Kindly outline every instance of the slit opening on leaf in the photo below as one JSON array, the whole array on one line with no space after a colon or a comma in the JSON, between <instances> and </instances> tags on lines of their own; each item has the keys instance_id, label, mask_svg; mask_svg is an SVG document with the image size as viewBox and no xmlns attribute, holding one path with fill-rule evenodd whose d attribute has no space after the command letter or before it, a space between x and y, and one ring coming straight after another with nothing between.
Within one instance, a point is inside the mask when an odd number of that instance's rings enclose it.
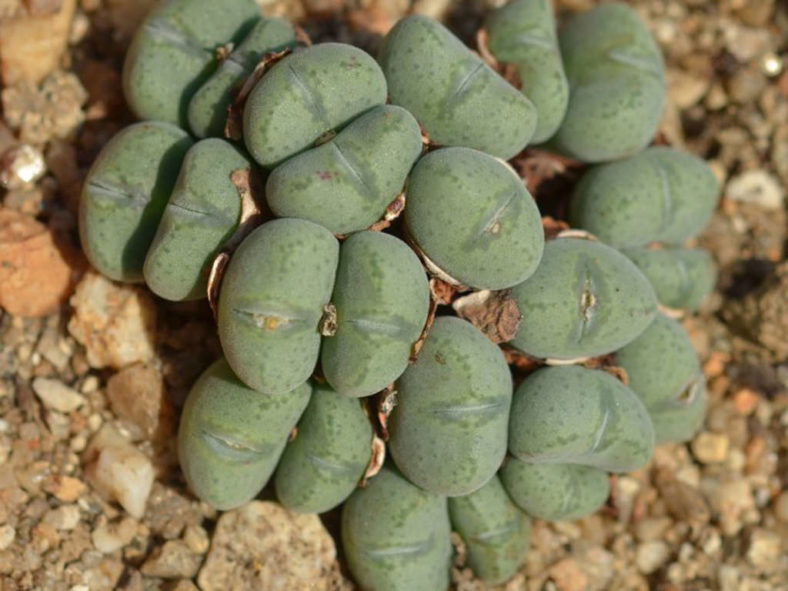
<instances>
[{"instance_id":1,"label":"slit opening on leaf","mask_svg":"<svg viewBox=\"0 0 788 591\"><path fill-rule=\"evenodd\" d=\"M300 317L284 315L284 313L272 310L247 310L239 308L233 308L232 313L244 321L253 324L259 328L270 331L276 331L304 321Z\"/></svg>"},{"instance_id":2,"label":"slit opening on leaf","mask_svg":"<svg viewBox=\"0 0 788 591\"><path fill-rule=\"evenodd\" d=\"M501 526L474 536L474 540L480 543L485 544L492 542L497 538L510 535L518 531L519 527L519 520L514 519Z\"/></svg>"},{"instance_id":3,"label":"slit opening on leaf","mask_svg":"<svg viewBox=\"0 0 788 591\"><path fill-rule=\"evenodd\" d=\"M211 449L219 454L240 462L246 462L255 460L264 454L263 450L257 448L253 445L249 443L241 441L230 436L217 433L206 429L202 431L202 438Z\"/></svg>"}]
</instances>

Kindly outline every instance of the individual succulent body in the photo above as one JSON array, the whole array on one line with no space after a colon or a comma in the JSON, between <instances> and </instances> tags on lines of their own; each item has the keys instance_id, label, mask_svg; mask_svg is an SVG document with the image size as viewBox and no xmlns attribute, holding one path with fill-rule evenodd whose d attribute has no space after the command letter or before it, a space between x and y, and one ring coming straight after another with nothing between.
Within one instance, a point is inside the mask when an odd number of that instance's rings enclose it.
<instances>
[{"instance_id":1,"label":"individual succulent body","mask_svg":"<svg viewBox=\"0 0 788 591\"><path fill-rule=\"evenodd\" d=\"M205 296L207 284L208 262L231 237L239 225L242 208L241 197L231 177L238 172L248 174L251 168L250 160L232 144L217 138L210 138L198 142L192 146L183 159L178 177L147 253L143 270L145 281L154 293L169 300L181 300L201 298Z\"/></svg>"},{"instance_id":2,"label":"individual succulent body","mask_svg":"<svg viewBox=\"0 0 788 591\"><path fill-rule=\"evenodd\" d=\"M571 18L562 29L559 38L564 67L570 88L570 96L566 114L553 140L554 145L568 155L587 162L609 161L634 154L647 146L654 136L661 116L666 94L666 86L663 60L658 47L645 24L631 8L621 3L606 3Z\"/></svg>"},{"instance_id":3,"label":"individual succulent body","mask_svg":"<svg viewBox=\"0 0 788 591\"><path fill-rule=\"evenodd\" d=\"M612 472L624 472L638 469L650 459L654 443L653 427L646 407L634 392L613 376L602 370L592 370L577 366L543 368L533 373L518 388L513 399L509 430L509 451L513 456L530 463L565 463L589 466Z\"/></svg>"},{"instance_id":4,"label":"individual succulent body","mask_svg":"<svg viewBox=\"0 0 788 591\"><path fill-rule=\"evenodd\" d=\"M279 62L255 85L248 98L244 109L243 126L246 147L258 163L265 167L270 167L312 146L319 139L345 125L368 109L384 103L386 99L386 81L380 68L371 56L353 46L336 43L323 43L293 53Z\"/></svg>"},{"instance_id":5,"label":"individual succulent body","mask_svg":"<svg viewBox=\"0 0 788 591\"><path fill-rule=\"evenodd\" d=\"M511 168L489 155L467 148L445 148L434 151L423 157L413 169L408 189L405 219L410 236L429 260L460 284L483 289L502 289L521 283L534 272L542 255L544 239L538 208L520 179Z\"/></svg>"},{"instance_id":6,"label":"individual succulent body","mask_svg":"<svg viewBox=\"0 0 788 591\"><path fill-rule=\"evenodd\" d=\"M656 312L656 297L650 283L631 261L614 249L597 242L576 238L558 238L548 242L539 266L530 278L513 288L512 294L522 317L520 329L510 343L525 353L534 357L561 360L599 356L616 350L639 335L652 321Z\"/></svg>"},{"instance_id":7,"label":"individual succulent body","mask_svg":"<svg viewBox=\"0 0 788 591\"><path fill-rule=\"evenodd\" d=\"M709 166L702 160L688 153L662 146L653 146L627 159L592 167L582 178L575 189L571 204L570 219L573 225L587 230L604 242L617 248L645 246L653 242L680 243L697 234L706 224L717 203L719 192L719 183Z\"/></svg>"},{"instance_id":8,"label":"individual succulent body","mask_svg":"<svg viewBox=\"0 0 788 591\"><path fill-rule=\"evenodd\" d=\"M705 385L699 360L680 322L667 317L697 308L713 286L716 271L709 255L691 244L715 208L720 187L710 168L698 158L666 146L645 147L653 139L665 93L662 59L643 22L623 5L604 4L572 19L557 37L552 8L546 0L514 0L487 18L488 65L439 22L423 16L406 17L382 40L378 61L357 47L337 42L306 43L295 26L281 19L262 19L252 0L167 0L152 11L135 36L124 66L124 89L131 109L142 119L108 141L87 175L80 205L80 234L86 254L97 269L116 281L145 282L157 296L174 301L209 299L224 356L203 372L185 401L178 437L180 463L191 492L218 509L233 509L255 497L270 481L281 503L294 512L326 512L343 505L341 538L350 571L362 589L434 591L449 585L452 528L465 543L468 564L485 582L502 583L520 569L529 544L530 519L573 520L595 511L610 495L609 473L639 469L649 461L655 443L690 439L705 415ZM558 233L544 220L520 173L531 155L528 143L591 163L571 193L569 220L577 229Z\"/></svg>"},{"instance_id":9,"label":"individual succulent body","mask_svg":"<svg viewBox=\"0 0 788 591\"><path fill-rule=\"evenodd\" d=\"M541 143L553 136L559 127L565 116L569 99L569 85L566 77L559 47L553 10L550 0L514 0L490 13L485 23L486 30L489 36L489 48L499 62L506 62L515 65L522 92L531 100L537 111L537 124L531 142Z\"/></svg>"},{"instance_id":10,"label":"individual succulent body","mask_svg":"<svg viewBox=\"0 0 788 591\"><path fill-rule=\"evenodd\" d=\"M566 366L540 369L528 377L515 392L510 419L509 438L509 451L512 455L501 471L503 485L519 507L535 517L554 520L574 519L589 514L598 508L608 496L609 488L606 472L630 471L642 467L651 457L655 437L651 417L645 405L632 390L605 371Z\"/></svg>"},{"instance_id":11,"label":"individual succulent body","mask_svg":"<svg viewBox=\"0 0 788 591\"><path fill-rule=\"evenodd\" d=\"M158 4L141 24L127 53L123 71L123 87L127 102L137 116L142 119L158 120L187 127L189 103L193 95L210 76L216 66L216 50L225 43L239 43L260 17L259 12L253 0L170 0Z\"/></svg>"},{"instance_id":12,"label":"individual succulent body","mask_svg":"<svg viewBox=\"0 0 788 591\"><path fill-rule=\"evenodd\" d=\"M386 591L431 591L448 588L452 548L449 540L450 524L446 498L423 490L412 484L392 466L384 466L380 473L364 488L356 489L342 510L342 540L350 570L362 588Z\"/></svg>"},{"instance_id":13,"label":"individual succulent body","mask_svg":"<svg viewBox=\"0 0 788 591\"><path fill-rule=\"evenodd\" d=\"M459 496L473 492L490 479L502 462L506 449L506 429L511 401L512 381L501 351L468 322L454 318L438 318L433 326L416 363L407 369L395 385L400 396L391 416L389 448L394 461L406 477L426 490L447 496Z\"/></svg>"},{"instance_id":14,"label":"individual succulent body","mask_svg":"<svg viewBox=\"0 0 788 591\"><path fill-rule=\"evenodd\" d=\"M365 229L383 218L387 207L401 191L410 170L422 151L421 135L417 122L410 113L400 107L381 105L360 116L329 141L290 159L275 169L268 178L266 188L267 200L275 215L309 219L324 226L336 234L346 234Z\"/></svg>"},{"instance_id":15,"label":"individual succulent body","mask_svg":"<svg viewBox=\"0 0 788 591\"><path fill-rule=\"evenodd\" d=\"M321 359L322 369L327 381L338 391L349 396L366 396L382 390L400 376L407 368L413 345L419 338L427 318L429 305L429 289L425 274L417 258L404 242L392 236L374 232L359 232L346 240L341 247L332 301L336 311L336 332L323 340Z\"/></svg>"},{"instance_id":16,"label":"individual succulent body","mask_svg":"<svg viewBox=\"0 0 788 591\"><path fill-rule=\"evenodd\" d=\"M295 438L287 444L278 466L274 482L279 500L290 510L306 513L322 513L338 505L350 495L362 477L370 461L372 434L372 428L359 402L339 394L325 386L315 386L309 404L299 422Z\"/></svg>"},{"instance_id":17,"label":"individual succulent body","mask_svg":"<svg viewBox=\"0 0 788 591\"><path fill-rule=\"evenodd\" d=\"M308 384L301 384L285 397L262 396L241 383L224 360L219 360L207 369L192 388L183 410L178 437L178 449L182 470L192 490L202 499L220 509L234 508L254 498L264 486L273 472L287 441L288 435L309 401L310 391Z\"/></svg>"},{"instance_id":18,"label":"individual succulent body","mask_svg":"<svg viewBox=\"0 0 788 591\"><path fill-rule=\"evenodd\" d=\"M513 576L517 571L525 557L530 543L530 518L515 506L504 489L499 478L495 475L484 486L468 495L449 499L449 512L452 524L466 544L469 564L478 577L487 582L495 584L504 582Z\"/></svg>"},{"instance_id":19,"label":"individual succulent body","mask_svg":"<svg viewBox=\"0 0 788 591\"><path fill-rule=\"evenodd\" d=\"M160 122L140 122L127 127L111 139L97 158L84 182L79 211L81 242L92 264L102 273L115 280L136 282L142 280L145 257L155 234L158 221L165 209L179 173L181 163L192 142L188 134L172 124Z\"/></svg>"},{"instance_id":20,"label":"individual succulent body","mask_svg":"<svg viewBox=\"0 0 788 591\"><path fill-rule=\"evenodd\" d=\"M706 395L705 380L698 357L686 332L679 322L660 314L640 336L617 352L617 363L627 372L630 387L642 400L650 412L658 442L681 441L691 438L700 426L704 415Z\"/></svg>"},{"instance_id":21,"label":"individual succulent body","mask_svg":"<svg viewBox=\"0 0 788 591\"><path fill-rule=\"evenodd\" d=\"M501 158L510 158L522 150L531 139L535 129L537 117L533 104L467 48L443 25L427 17L415 15L404 18L387 35L379 58L387 80L392 103L402 106L412 112L432 141L439 145L471 147Z\"/></svg>"},{"instance_id":22,"label":"individual succulent body","mask_svg":"<svg viewBox=\"0 0 788 591\"><path fill-rule=\"evenodd\" d=\"M280 219L263 225L249 235L234 254L224 277L217 315L218 333L229 364L244 383L257 390L270 394L285 394L309 378L317 362L321 336L318 329L324 308L330 301L339 254L339 244L330 232L312 222L296 219Z\"/></svg>"}]
</instances>

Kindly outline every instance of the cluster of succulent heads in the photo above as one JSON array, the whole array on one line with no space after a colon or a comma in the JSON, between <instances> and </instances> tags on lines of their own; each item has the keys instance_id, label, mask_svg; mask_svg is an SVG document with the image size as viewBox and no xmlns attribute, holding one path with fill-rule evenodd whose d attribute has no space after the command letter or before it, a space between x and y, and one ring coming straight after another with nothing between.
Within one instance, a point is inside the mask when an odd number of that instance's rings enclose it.
<instances>
[{"instance_id":1,"label":"cluster of succulent heads","mask_svg":"<svg viewBox=\"0 0 788 591\"><path fill-rule=\"evenodd\" d=\"M115 281L144 282L161 298L177 301L208 297L214 310L224 356L203 372L185 402L177 439L184 476L195 495L221 510L236 507L255 497L271 478L281 504L295 512L326 512L344 503L341 536L350 570L363 589L442 590L449 584L452 529L465 541L469 566L485 581L502 582L517 572L529 544L530 517L564 521L590 514L607 500L610 472L628 472L646 465L656 443L689 439L704 418L705 386L699 360L676 314L696 308L713 287L716 268L707 252L686 246L707 222L718 200L718 181L702 159L666 146L652 146L666 94L663 62L657 45L636 13L622 4L604 4L569 19L558 32L549 0L514 0L487 17L480 57L437 21L416 14L403 19L383 39L377 59L354 46L329 42L313 44L286 20L262 18L253 0L171 0L158 5L141 25L127 54L123 75L125 97L139 120L107 142L86 178L80 206L80 237L93 266ZM569 231L546 234L537 205L510 163L530 144L585 164L568 206Z\"/></svg>"}]
</instances>

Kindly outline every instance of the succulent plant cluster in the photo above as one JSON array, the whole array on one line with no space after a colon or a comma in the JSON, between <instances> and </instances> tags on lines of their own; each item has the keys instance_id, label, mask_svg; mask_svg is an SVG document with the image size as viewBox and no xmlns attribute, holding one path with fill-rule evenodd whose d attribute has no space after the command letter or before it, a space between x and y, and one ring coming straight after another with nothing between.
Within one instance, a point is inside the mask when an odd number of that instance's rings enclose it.
<instances>
[{"instance_id":1,"label":"succulent plant cluster","mask_svg":"<svg viewBox=\"0 0 788 591\"><path fill-rule=\"evenodd\" d=\"M642 20L624 4L604 4L570 19L558 33L549 0L514 0L488 16L479 57L441 24L422 15L405 17L385 37L377 60L356 47L338 43L309 43L289 22L261 18L253 0L168 0L153 10L139 29L127 55L123 76L125 96L140 121L121 131L104 147L86 178L80 209L80 232L85 250L96 269L117 281L144 282L160 297L178 302L211 296L224 356L205 371L190 392L182 414L177 442L183 472L194 494L221 510L252 500L271 479L281 502L295 512L324 512L343 504L342 539L350 570L364 589L440 590L448 586L452 529L465 541L469 565L485 581L503 582L517 570L529 545L530 517L555 520L578 518L596 510L609 496L608 473L632 471L648 462L655 443L689 439L704 417L705 385L698 357L675 314L696 308L714 285L714 263L706 252L683 245L702 229L716 204L719 187L704 161L666 146L651 146L666 96L662 56ZM571 196L569 223L578 230L546 237L538 206L508 162L532 143L589 165ZM445 291L483 302L474 314L453 315ZM507 326L490 339L489 317Z\"/></svg>"}]
</instances>

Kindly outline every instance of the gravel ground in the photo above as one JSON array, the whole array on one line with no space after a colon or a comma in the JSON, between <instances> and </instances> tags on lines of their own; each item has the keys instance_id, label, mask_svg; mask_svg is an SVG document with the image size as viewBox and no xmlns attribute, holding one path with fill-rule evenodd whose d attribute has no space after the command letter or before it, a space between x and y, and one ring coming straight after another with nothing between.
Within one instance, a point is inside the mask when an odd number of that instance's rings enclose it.
<instances>
[{"instance_id":1,"label":"gravel ground","mask_svg":"<svg viewBox=\"0 0 788 591\"><path fill-rule=\"evenodd\" d=\"M164 303L138 288L113 284L89 270L76 238L76 206L83 176L99 148L130 119L121 95L119 73L124 47L151 0L0 0L0 69L2 109L0 124L0 555L0 590L120 590L351 589L334 543L337 516L293 516L266 499L221 515L188 495L174 457L173 438L179 408L192 381L219 351L207 305ZM661 127L662 140L708 158L725 187L723 202L699 242L712 251L721 267L718 289L698 314L684 319L705 364L711 403L704 428L690 444L661 446L646 469L614 478L611 499L599 513L577 522L535 523L531 550L521 572L503 590L788 590L788 276L785 193L788 182L788 4L772 0L633 1L647 19L667 58L670 101ZM445 18L458 33L471 41L487 3L440 0L262 0L265 12L299 18L315 38L349 40L374 51L382 33L408 8ZM457 590L485 589L463 565L460 552L453 576ZM591 0L561 0L558 9L567 13L596 4Z\"/></svg>"}]
</instances>

